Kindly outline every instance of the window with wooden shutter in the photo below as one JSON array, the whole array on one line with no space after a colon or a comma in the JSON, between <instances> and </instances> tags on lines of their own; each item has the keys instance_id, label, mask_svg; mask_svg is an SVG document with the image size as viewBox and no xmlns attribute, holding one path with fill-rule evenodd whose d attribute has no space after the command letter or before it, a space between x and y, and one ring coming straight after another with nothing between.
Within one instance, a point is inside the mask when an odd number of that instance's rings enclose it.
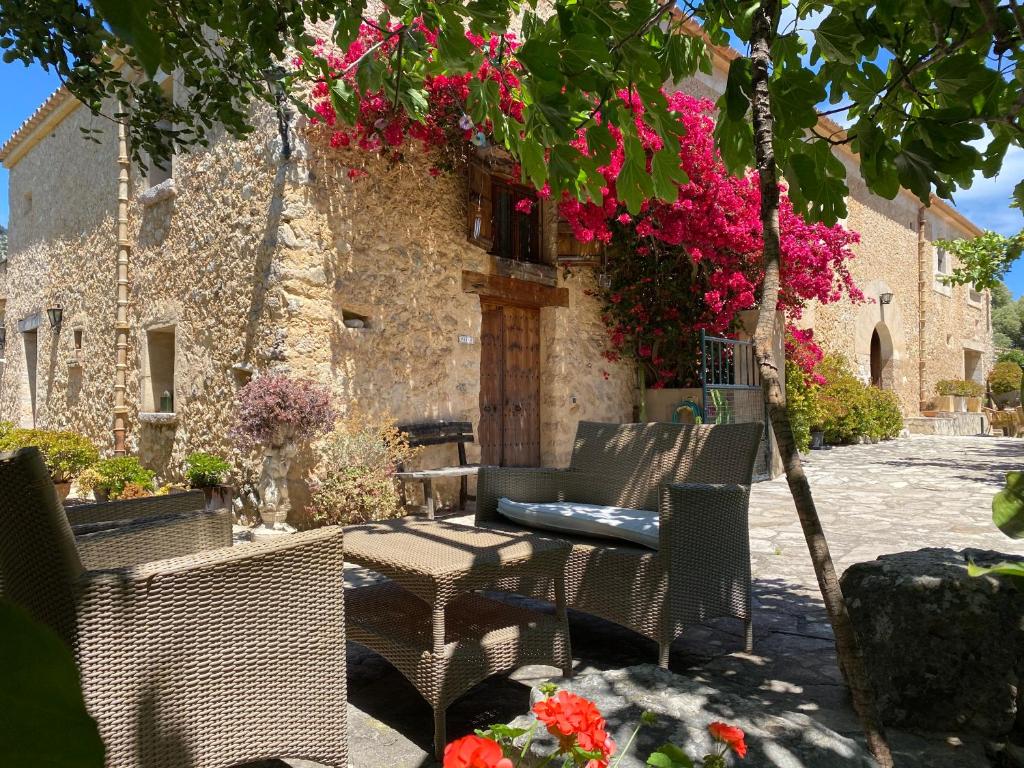
<instances>
[{"instance_id":1,"label":"window with wooden shutter","mask_svg":"<svg viewBox=\"0 0 1024 768\"><path fill-rule=\"evenodd\" d=\"M540 214L540 206L535 192L525 187L513 184L495 176L492 179L492 193L491 198L493 215L492 232L493 243L491 252L497 256L515 261L537 263L541 263ZM529 211L521 210L519 206L522 201L529 201L527 207Z\"/></svg>"},{"instance_id":2,"label":"window with wooden shutter","mask_svg":"<svg viewBox=\"0 0 1024 768\"><path fill-rule=\"evenodd\" d=\"M489 252L493 247L492 222L493 216L491 199L492 191L492 174L487 163L478 159L472 159L468 165L467 234L469 241Z\"/></svg>"},{"instance_id":3,"label":"window with wooden shutter","mask_svg":"<svg viewBox=\"0 0 1024 768\"><path fill-rule=\"evenodd\" d=\"M575 238L571 225L565 218L560 215L557 218L557 263L561 266L596 266L600 264L600 245L596 242L583 243Z\"/></svg>"}]
</instances>

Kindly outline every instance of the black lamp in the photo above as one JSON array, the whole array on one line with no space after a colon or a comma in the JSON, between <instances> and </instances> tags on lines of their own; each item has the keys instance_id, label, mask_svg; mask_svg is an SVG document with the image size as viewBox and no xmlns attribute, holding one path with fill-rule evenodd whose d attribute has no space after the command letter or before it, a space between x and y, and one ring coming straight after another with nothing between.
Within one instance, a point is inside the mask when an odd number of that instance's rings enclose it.
<instances>
[{"instance_id":1,"label":"black lamp","mask_svg":"<svg viewBox=\"0 0 1024 768\"><path fill-rule=\"evenodd\" d=\"M891 304L893 297L893 293L889 292L879 294L879 298L880 304L885 305Z\"/></svg>"},{"instance_id":2,"label":"black lamp","mask_svg":"<svg viewBox=\"0 0 1024 768\"><path fill-rule=\"evenodd\" d=\"M46 312L49 319L51 328L54 329L58 329L61 325L63 317L63 308L58 304L47 308Z\"/></svg>"}]
</instances>

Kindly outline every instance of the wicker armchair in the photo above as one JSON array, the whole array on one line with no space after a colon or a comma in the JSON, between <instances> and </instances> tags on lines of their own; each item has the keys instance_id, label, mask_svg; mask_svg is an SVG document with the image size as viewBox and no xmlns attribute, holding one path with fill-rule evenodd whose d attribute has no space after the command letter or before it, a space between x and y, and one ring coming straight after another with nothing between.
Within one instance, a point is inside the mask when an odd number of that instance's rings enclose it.
<instances>
[{"instance_id":1,"label":"wicker armchair","mask_svg":"<svg viewBox=\"0 0 1024 768\"><path fill-rule=\"evenodd\" d=\"M186 492L139 498L82 504L66 505L65 510L71 526L99 524L108 522L146 519L180 513L205 510L205 496L202 490L191 490Z\"/></svg>"},{"instance_id":2,"label":"wicker armchair","mask_svg":"<svg viewBox=\"0 0 1024 768\"><path fill-rule=\"evenodd\" d=\"M97 721L107 749L107 768L215 768L274 757L303 758L339 768L346 765L347 739L342 535L339 528L327 528L286 537L281 541L210 550L182 557L112 568L119 544L112 544L128 526L98 531L86 547L74 536L36 449L26 449L0 459L0 569L8 597L57 631L75 651L88 708ZM87 570L85 553L90 561L106 563L108 570Z\"/></svg>"},{"instance_id":3,"label":"wicker armchair","mask_svg":"<svg viewBox=\"0 0 1024 768\"><path fill-rule=\"evenodd\" d=\"M627 627L659 643L659 664L667 668L670 646L687 625L729 615L745 621L746 650L752 650L751 581L748 524L749 491L752 472L763 429L761 424L694 426L658 423L621 425L580 422L569 469L550 469L482 467L478 479L477 524L514 530L520 527L497 514L497 502L502 496L518 501L571 501L660 511L658 551L610 540L557 535L573 543L565 582L569 607L601 617ZM546 585L508 579L496 587L549 600L554 598Z\"/></svg>"}]
</instances>

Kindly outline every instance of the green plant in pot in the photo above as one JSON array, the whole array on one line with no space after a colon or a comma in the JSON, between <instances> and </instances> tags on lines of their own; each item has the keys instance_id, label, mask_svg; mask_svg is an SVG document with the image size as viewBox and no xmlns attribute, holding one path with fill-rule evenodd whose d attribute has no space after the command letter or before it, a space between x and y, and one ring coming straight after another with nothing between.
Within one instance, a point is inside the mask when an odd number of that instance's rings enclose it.
<instances>
[{"instance_id":1,"label":"green plant in pot","mask_svg":"<svg viewBox=\"0 0 1024 768\"><path fill-rule=\"evenodd\" d=\"M995 402L1001 406L1009 404L1015 394L1021 391L1024 381L1021 367L1015 362L1011 360L1002 360L994 365L987 377L989 388Z\"/></svg>"},{"instance_id":2,"label":"green plant in pot","mask_svg":"<svg viewBox=\"0 0 1024 768\"><path fill-rule=\"evenodd\" d=\"M232 465L219 455L203 452L193 452L186 459L186 476L192 489L202 489L206 497L207 507L211 509L219 509L231 503L232 490L223 484L232 469Z\"/></svg>"},{"instance_id":3,"label":"green plant in pot","mask_svg":"<svg viewBox=\"0 0 1024 768\"><path fill-rule=\"evenodd\" d=\"M140 496L153 495L155 473L141 465L136 457L121 456L101 460L79 477L79 485L86 491L92 491L98 501L113 500L124 498L136 498Z\"/></svg>"},{"instance_id":4,"label":"green plant in pot","mask_svg":"<svg viewBox=\"0 0 1024 768\"><path fill-rule=\"evenodd\" d=\"M30 446L34 446L39 449L61 501L67 497L73 480L85 470L97 462L99 456L98 449L87 437L71 431L43 429L0 428L0 450L11 451Z\"/></svg>"}]
</instances>

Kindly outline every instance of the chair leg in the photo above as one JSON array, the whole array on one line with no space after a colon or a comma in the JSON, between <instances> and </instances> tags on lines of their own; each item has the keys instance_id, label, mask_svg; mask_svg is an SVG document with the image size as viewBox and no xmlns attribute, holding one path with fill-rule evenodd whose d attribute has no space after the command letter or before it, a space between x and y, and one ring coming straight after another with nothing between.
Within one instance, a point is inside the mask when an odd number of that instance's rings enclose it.
<instances>
[{"instance_id":1,"label":"chair leg","mask_svg":"<svg viewBox=\"0 0 1024 768\"><path fill-rule=\"evenodd\" d=\"M468 495L468 480L467 476L463 475L460 480L460 494L459 507L460 511L464 511L466 507Z\"/></svg>"},{"instance_id":2,"label":"chair leg","mask_svg":"<svg viewBox=\"0 0 1024 768\"><path fill-rule=\"evenodd\" d=\"M446 708L440 705L434 706L434 741L435 757L439 763L443 759L444 750L446 743Z\"/></svg>"},{"instance_id":3,"label":"chair leg","mask_svg":"<svg viewBox=\"0 0 1024 768\"><path fill-rule=\"evenodd\" d=\"M745 627L745 640L744 651L748 654L753 652L754 639L752 618L749 618L744 621Z\"/></svg>"}]
</instances>

